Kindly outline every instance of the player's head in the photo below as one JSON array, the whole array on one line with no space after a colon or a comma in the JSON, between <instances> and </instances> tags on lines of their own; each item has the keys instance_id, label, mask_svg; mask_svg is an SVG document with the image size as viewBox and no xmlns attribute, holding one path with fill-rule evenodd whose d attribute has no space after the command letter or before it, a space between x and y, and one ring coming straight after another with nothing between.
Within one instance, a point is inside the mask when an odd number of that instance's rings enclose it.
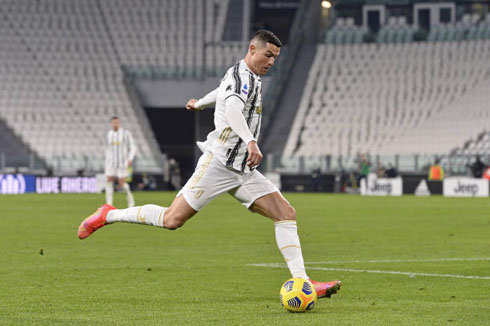
<instances>
[{"instance_id":1,"label":"player's head","mask_svg":"<svg viewBox=\"0 0 490 326\"><path fill-rule=\"evenodd\" d=\"M110 121L110 123L112 130L117 131L119 129L120 125L120 121L118 117L117 116L113 116Z\"/></svg>"},{"instance_id":2,"label":"player's head","mask_svg":"<svg viewBox=\"0 0 490 326\"><path fill-rule=\"evenodd\" d=\"M279 55L282 44L278 37L270 31L266 30L258 30L251 39L245 61L251 70L258 75L265 75L272 66Z\"/></svg>"}]
</instances>

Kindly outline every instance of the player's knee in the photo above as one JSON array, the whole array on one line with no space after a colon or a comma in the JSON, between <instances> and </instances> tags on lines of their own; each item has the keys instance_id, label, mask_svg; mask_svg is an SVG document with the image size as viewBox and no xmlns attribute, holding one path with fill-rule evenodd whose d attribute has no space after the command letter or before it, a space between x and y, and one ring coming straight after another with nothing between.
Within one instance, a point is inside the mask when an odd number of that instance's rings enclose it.
<instances>
[{"instance_id":1,"label":"player's knee","mask_svg":"<svg viewBox=\"0 0 490 326\"><path fill-rule=\"evenodd\" d=\"M295 221L296 219L296 210L291 205L287 205L289 206L285 209L285 211L283 215L284 220L291 220Z\"/></svg>"},{"instance_id":2,"label":"player's knee","mask_svg":"<svg viewBox=\"0 0 490 326\"><path fill-rule=\"evenodd\" d=\"M289 205L286 211L286 219L289 220L296 221L296 211L293 206Z\"/></svg>"},{"instance_id":3,"label":"player's knee","mask_svg":"<svg viewBox=\"0 0 490 326\"><path fill-rule=\"evenodd\" d=\"M165 215L163 223L164 228L171 230L175 230L181 227L185 224L185 220L181 218L172 216L169 216Z\"/></svg>"},{"instance_id":4,"label":"player's knee","mask_svg":"<svg viewBox=\"0 0 490 326\"><path fill-rule=\"evenodd\" d=\"M175 230L181 227L184 223L180 222L179 220L173 219L164 219L164 220L163 224L164 228L171 230Z\"/></svg>"},{"instance_id":5,"label":"player's knee","mask_svg":"<svg viewBox=\"0 0 490 326\"><path fill-rule=\"evenodd\" d=\"M276 213L272 216L269 217L274 221L296 221L296 212L294 208L290 205L288 205L278 209Z\"/></svg>"}]
</instances>

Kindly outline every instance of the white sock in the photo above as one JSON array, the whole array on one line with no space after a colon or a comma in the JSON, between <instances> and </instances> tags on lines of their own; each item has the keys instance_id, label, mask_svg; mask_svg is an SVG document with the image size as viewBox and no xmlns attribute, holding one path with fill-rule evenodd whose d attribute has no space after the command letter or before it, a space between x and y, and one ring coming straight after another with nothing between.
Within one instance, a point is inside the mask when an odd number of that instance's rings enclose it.
<instances>
[{"instance_id":1,"label":"white sock","mask_svg":"<svg viewBox=\"0 0 490 326\"><path fill-rule=\"evenodd\" d=\"M114 186L113 182L107 182L105 188L106 203L110 205L114 204L113 203L113 198Z\"/></svg>"},{"instance_id":2,"label":"white sock","mask_svg":"<svg viewBox=\"0 0 490 326\"><path fill-rule=\"evenodd\" d=\"M109 211L107 215L106 219L108 223L120 222L124 222L144 224L160 227L163 227L163 221L165 210L168 208L155 205L149 204L147 205L141 206L124 209L118 209Z\"/></svg>"},{"instance_id":3,"label":"white sock","mask_svg":"<svg viewBox=\"0 0 490 326\"><path fill-rule=\"evenodd\" d=\"M299 277L308 279L305 269L304 264L299 237L297 231L297 226L296 221L279 221L275 223L275 232L277 244L284 258L293 277Z\"/></svg>"},{"instance_id":4,"label":"white sock","mask_svg":"<svg viewBox=\"0 0 490 326\"><path fill-rule=\"evenodd\" d=\"M130 187L128 183L124 183L123 188L122 186L123 190L126 192L126 197L128 205L128 208L134 207L135 205L134 197L133 196L131 192Z\"/></svg>"}]
</instances>

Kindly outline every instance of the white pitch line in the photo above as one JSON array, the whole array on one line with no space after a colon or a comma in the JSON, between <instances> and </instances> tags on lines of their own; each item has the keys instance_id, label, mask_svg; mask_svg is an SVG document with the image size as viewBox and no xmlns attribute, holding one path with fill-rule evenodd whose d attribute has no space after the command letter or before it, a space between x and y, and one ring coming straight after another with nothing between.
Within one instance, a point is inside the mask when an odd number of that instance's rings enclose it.
<instances>
[{"instance_id":1,"label":"white pitch line","mask_svg":"<svg viewBox=\"0 0 490 326\"><path fill-rule=\"evenodd\" d=\"M305 264L336 264L359 263L394 263L417 262L442 262L465 261L490 261L490 257L478 257L474 258L440 258L418 259L385 259L363 260L347 260L331 261L309 262L305 262Z\"/></svg>"},{"instance_id":2,"label":"white pitch line","mask_svg":"<svg viewBox=\"0 0 490 326\"><path fill-rule=\"evenodd\" d=\"M410 277L421 276L433 277L452 278L473 279L477 279L490 280L490 276L478 276L468 275L446 274L427 273L407 272L397 271L375 270L354 269L346 268L339 268L317 267L309 267L308 270L338 271L360 273L368 273L383 274L402 275L406 275ZM286 268L287 266L280 264L250 264L246 266L278 268Z\"/></svg>"}]
</instances>

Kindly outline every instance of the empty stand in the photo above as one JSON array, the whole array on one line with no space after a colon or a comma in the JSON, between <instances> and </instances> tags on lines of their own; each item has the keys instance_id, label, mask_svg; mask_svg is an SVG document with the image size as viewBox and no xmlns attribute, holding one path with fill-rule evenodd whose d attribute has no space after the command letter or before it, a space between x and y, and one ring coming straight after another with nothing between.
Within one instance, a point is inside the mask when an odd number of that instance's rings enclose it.
<instances>
[{"instance_id":1,"label":"empty stand","mask_svg":"<svg viewBox=\"0 0 490 326\"><path fill-rule=\"evenodd\" d=\"M140 170L161 171L159 149L141 108L128 92L124 72L135 72L141 76L165 78L191 78L202 77L204 72L215 77L244 56L244 47L239 43L222 42L229 0L142 0L137 2L130 0L4 0L0 9L0 82L2 86L0 93L0 118L21 137L23 141L57 171L74 171L80 169L99 171L103 168L103 138L108 129L109 117L118 114L124 126L132 131L139 148L136 168Z\"/></svg>"},{"instance_id":2,"label":"empty stand","mask_svg":"<svg viewBox=\"0 0 490 326\"><path fill-rule=\"evenodd\" d=\"M284 153L287 156L335 155L354 156L359 152L379 155L434 154L446 154L469 139L490 128L490 111L487 106L490 101L490 39L480 41L342 45L319 45L317 52Z\"/></svg>"},{"instance_id":3,"label":"empty stand","mask_svg":"<svg viewBox=\"0 0 490 326\"><path fill-rule=\"evenodd\" d=\"M3 1L1 12L0 44L1 66L0 80L4 90L0 95L0 114L22 139L50 165L59 171L72 171L83 169L99 171L103 168L103 137L108 128L109 118L113 115L120 116L125 126L132 131L139 148L137 167L141 170L160 171L159 154L155 149L155 140L147 135L150 131L143 129L136 116L137 112L131 104L124 86L121 66L104 25L103 17L97 6L97 1L50 0L41 2L30 0Z\"/></svg>"},{"instance_id":4,"label":"empty stand","mask_svg":"<svg viewBox=\"0 0 490 326\"><path fill-rule=\"evenodd\" d=\"M409 42L413 41L414 35L417 30L415 26L406 24L406 17L400 16L402 17L390 17L387 24L380 29L377 35L376 39L378 43L398 43Z\"/></svg>"},{"instance_id":5,"label":"empty stand","mask_svg":"<svg viewBox=\"0 0 490 326\"><path fill-rule=\"evenodd\" d=\"M355 26L353 18L339 18L335 20L335 25L330 29L325 32L324 41L327 44L358 44L363 42L364 35L368 34L368 28L364 27Z\"/></svg>"}]
</instances>

